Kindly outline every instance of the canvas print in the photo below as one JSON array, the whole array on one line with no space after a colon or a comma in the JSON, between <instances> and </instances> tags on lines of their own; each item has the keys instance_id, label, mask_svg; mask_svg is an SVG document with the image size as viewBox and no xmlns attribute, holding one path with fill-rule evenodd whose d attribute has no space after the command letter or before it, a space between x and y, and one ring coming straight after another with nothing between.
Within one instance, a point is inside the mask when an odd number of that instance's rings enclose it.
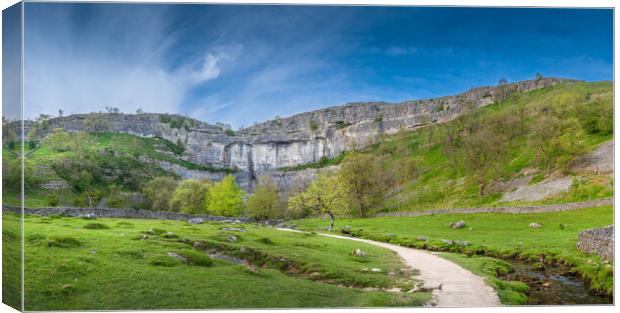
<instances>
[{"instance_id":1,"label":"canvas print","mask_svg":"<svg viewBox=\"0 0 620 313\"><path fill-rule=\"evenodd\" d=\"M25 2L3 9L2 182L2 301L21 311L383 307L475 307L517 305L609 305L614 303L613 148L613 8L517 8L380 6Z\"/></svg>"}]
</instances>

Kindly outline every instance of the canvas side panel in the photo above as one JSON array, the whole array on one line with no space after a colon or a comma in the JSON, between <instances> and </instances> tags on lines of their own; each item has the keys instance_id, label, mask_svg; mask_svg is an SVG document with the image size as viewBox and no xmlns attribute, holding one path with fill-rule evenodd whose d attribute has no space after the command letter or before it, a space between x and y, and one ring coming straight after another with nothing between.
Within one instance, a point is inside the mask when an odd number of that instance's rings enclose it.
<instances>
[{"instance_id":1,"label":"canvas side panel","mask_svg":"<svg viewBox=\"0 0 620 313\"><path fill-rule=\"evenodd\" d=\"M2 195L3 199L2 232L2 298L4 303L18 310L23 310L22 292L23 288L22 279L23 253L23 216L22 212L23 202L23 184L22 157L23 153L22 82L22 3L18 3L2 11L2 65L2 124L3 128L2 147L2 178L3 182Z\"/></svg>"}]
</instances>

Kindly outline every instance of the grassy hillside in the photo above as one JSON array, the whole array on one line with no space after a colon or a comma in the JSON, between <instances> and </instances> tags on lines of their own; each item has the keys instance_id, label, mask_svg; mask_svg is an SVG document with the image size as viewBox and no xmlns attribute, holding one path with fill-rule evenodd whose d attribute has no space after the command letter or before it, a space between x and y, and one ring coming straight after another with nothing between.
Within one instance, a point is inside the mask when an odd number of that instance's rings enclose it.
<instances>
[{"instance_id":1,"label":"grassy hillside","mask_svg":"<svg viewBox=\"0 0 620 313\"><path fill-rule=\"evenodd\" d=\"M139 191L142 184L158 176L179 177L174 173L162 169L157 162L165 162L196 170L233 172L231 169L218 169L185 161L180 158L184 148L167 140L156 137L143 137L122 133L98 133L57 131L44 138L40 143L25 143L26 186L31 185L26 195L25 204L29 207L50 206L52 199L57 199L57 205L76 206L88 206L84 201L84 191L81 185L87 182L95 186L93 191L95 198L110 194L114 188L126 192ZM3 160L19 165L16 156L20 148L16 146L11 149L7 146L3 150ZM16 190L4 190L3 195L3 202L8 205L19 205ZM58 192L41 187L51 182L65 182L69 185Z\"/></svg>"},{"instance_id":2,"label":"grassy hillside","mask_svg":"<svg viewBox=\"0 0 620 313\"><path fill-rule=\"evenodd\" d=\"M613 265L603 261L595 255L582 253L575 248L579 232L585 229L613 224L613 207L603 207L560 212L531 214L448 214L412 217L354 218L336 219L335 231L339 231L345 226L350 226L350 233L359 237L425 249L458 252L469 255L484 255L505 258L516 257L533 262L561 262L567 264L590 281L593 289L610 294L613 290ZM307 219L296 222L299 227L308 230L322 230L327 222L320 219ZM448 225L459 220L466 221L466 227L459 229L453 229ZM454 241L468 241L468 246L443 243L443 239ZM542 224L542 228L529 228L528 225L534 222Z\"/></svg>"},{"instance_id":3,"label":"grassy hillside","mask_svg":"<svg viewBox=\"0 0 620 313\"><path fill-rule=\"evenodd\" d=\"M569 202L611 197L613 193L613 176L594 173L576 173L573 169L575 160L613 138L613 109L612 105L613 87L611 82L580 83L563 83L555 86L523 93L515 93L503 101L470 111L447 123L436 124L412 131L402 131L393 135L384 135L378 143L359 152L382 157L388 171L394 171L404 179L395 192L377 211L401 210L406 211L442 208ZM568 191L555 194L545 199L510 203L502 200L502 195L515 189L514 182L520 178L529 179L528 185L534 185L546 179L552 179L566 176L574 178L573 185ZM344 158L340 156L336 158L293 168L295 170L339 164Z\"/></svg>"},{"instance_id":4,"label":"grassy hillside","mask_svg":"<svg viewBox=\"0 0 620 313\"><path fill-rule=\"evenodd\" d=\"M253 225L208 223L195 225L180 221L113 219L88 220L56 216L46 217L27 216L25 220L25 235L26 306L28 310L66 310L246 308L386 306L419 305L430 298L429 294L421 292L399 293L380 291L395 287L409 290L417 284L412 272L404 266L397 255L388 250L361 243L350 242L308 234L289 233ZM366 257L355 257L350 254L359 247L366 253ZM236 257L248 260L253 266L238 264ZM229 257L210 258L204 249L211 255L218 254ZM187 259L181 262L175 254ZM366 287L377 288L373 290L361 290ZM5 214L5 219L14 218L9 214ZM369 271L377 267L381 272Z\"/></svg>"}]
</instances>

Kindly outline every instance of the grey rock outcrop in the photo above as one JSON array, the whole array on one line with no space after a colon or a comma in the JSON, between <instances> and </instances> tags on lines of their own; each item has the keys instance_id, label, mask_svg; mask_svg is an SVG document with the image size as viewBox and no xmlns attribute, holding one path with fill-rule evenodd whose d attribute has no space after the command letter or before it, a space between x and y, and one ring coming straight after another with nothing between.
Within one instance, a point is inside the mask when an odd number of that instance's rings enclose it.
<instances>
[{"instance_id":1,"label":"grey rock outcrop","mask_svg":"<svg viewBox=\"0 0 620 313\"><path fill-rule=\"evenodd\" d=\"M499 86L475 88L457 95L430 99L392 103L378 102L352 103L299 114L284 118L278 118L233 132L222 127L175 115L143 113L139 114L106 113L109 124L107 131L128 133L140 136L161 137L176 143L182 143L185 148L182 159L191 162L217 168L236 170L235 178L244 189L251 190L257 178L263 174L272 175L281 189L288 190L292 181L312 178L312 172L280 172L282 168L316 162L325 157L333 158L348 150L364 147L377 142L381 134L393 134L402 129L413 129L451 120L467 109L484 106L503 99L513 93L543 88L571 80L553 78L543 78ZM81 131L88 130L85 122L89 114L78 114L65 117L52 118L48 122L47 132L59 128L68 131ZM183 176L189 178L203 177L220 180L227 172L212 171L208 174L161 164ZM24 121L24 134L28 133L36 123L32 121Z\"/></svg>"}]
</instances>

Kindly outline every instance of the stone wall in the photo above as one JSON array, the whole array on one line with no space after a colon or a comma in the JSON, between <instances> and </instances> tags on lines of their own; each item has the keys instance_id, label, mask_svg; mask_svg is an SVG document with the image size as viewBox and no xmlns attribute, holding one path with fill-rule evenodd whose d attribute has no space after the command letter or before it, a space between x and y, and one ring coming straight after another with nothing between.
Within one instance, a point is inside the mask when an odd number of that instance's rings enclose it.
<instances>
[{"instance_id":1,"label":"stone wall","mask_svg":"<svg viewBox=\"0 0 620 313\"><path fill-rule=\"evenodd\" d=\"M577 244L578 249L584 252L598 254L603 260L611 261L614 256L614 225L610 225L602 228L593 228L580 232Z\"/></svg>"},{"instance_id":2,"label":"stone wall","mask_svg":"<svg viewBox=\"0 0 620 313\"><path fill-rule=\"evenodd\" d=\"M417 216L421 216L439 214L465 214L488 213L526 214L531 213L559 212L564 211L603 206L608 205L613 205L613 199L600 199L588 201L547 205L530 206L508 207L473 208L437 209L439 210L428 210L417 212L404 212L382 213L376 214L377 217L388 217Z\"/></svg>"},{"instance_id":3,"label":"stone wall","mask_svg":"<svg viewBox=\"0 0 620 313\"><path fill-rule=\"evenodd\" d=\"M203 220L210 221L248 223L256 223L258 222L250 218L238 217L230 217L214 216L199 214L195 215L175 212L151 211L147 210L107 208L86 208L64 207L52 207L50 208L24 208L24 214L29 214L42 216L57 215L72 217L81 217L94 214L97 218L125 218L148 219L177 220L188 220L192 218L202 218ZM2 206L3 212L21 214L21 209L17 207ZM268 224L277 224L282 221L272 220L274 221L266 221L261 223Z\"/></svg>"}]
</instances>

